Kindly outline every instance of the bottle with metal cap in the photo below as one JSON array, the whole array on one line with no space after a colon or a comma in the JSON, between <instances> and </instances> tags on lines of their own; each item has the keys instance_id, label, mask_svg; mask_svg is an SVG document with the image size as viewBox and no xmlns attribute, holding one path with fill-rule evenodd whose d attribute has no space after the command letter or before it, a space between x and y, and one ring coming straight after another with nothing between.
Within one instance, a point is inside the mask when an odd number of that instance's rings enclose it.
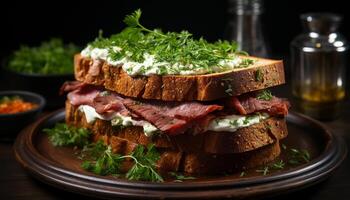
<instances>
[{"instance_id":1,"label":"bottle with metal cap","mask_svg":"<svg viewBox=\"0 0 350 200\"><path fill-rule=\"evenodd\" d=\"M291 43L291 65L292 91L297 100L297 108L306 114L319 119L332 119L339 115L341 106L341 101L345 98L346 59L349 46L347 40L337 31L341 21L340 15L328 13L310 13L301 15L301 21L304 28L304 32L296 37Z\"/></svg>"}]
</instances>

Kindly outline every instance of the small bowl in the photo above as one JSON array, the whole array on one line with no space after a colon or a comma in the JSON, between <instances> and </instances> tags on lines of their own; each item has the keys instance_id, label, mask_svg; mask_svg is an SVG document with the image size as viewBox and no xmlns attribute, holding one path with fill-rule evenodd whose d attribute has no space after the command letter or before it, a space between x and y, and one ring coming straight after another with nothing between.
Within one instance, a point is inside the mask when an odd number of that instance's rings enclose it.
<instances>
[{"instance_id":1,"label":"small bowl","mask_svg":"<svg viewBox=\"0 0 350 200\"><path fill-rule=\"evenodd\" d=\"M0 98L4 97L5 96L17 96L21 97L24 101L34 103L38 105L38 107L24 112L22 112L11 114L0 114L0 133L1 137L4 136L12 138L14 136L27 125L35 120L39 115L42 111L46 103L46 100L40 95L35 93L24 91L1 91L0 94Z\"/></svg>"},{"instance_id":2,"label":"small bowl","mask_svg":"<svg viewBox=\"0 0 350 200\"><path fill-rule=\"evenodd\" d=\"M5 80L8 86L9 87L5 89L16 90L23 90L32 92L37 93L45 97L47 101L46 107L49 109L54 109L63 107L65 100L65 96L59 96L59 90L65 81L74 80L74 74L51 74L47 75L39 74L30 74L22 73L11 71L7 69L3 69L4 76L6 80Z\"/></svg>"}]
</instances>

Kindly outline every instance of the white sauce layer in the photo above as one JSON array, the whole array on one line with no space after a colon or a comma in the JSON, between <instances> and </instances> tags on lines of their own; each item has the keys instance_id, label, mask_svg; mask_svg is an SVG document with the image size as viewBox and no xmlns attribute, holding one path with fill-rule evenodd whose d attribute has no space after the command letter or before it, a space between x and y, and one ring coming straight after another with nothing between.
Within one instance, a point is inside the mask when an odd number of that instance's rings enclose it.
<instances>
[{"instance_id":1,"label":"white sauce layer","mask_svg":"<svg viewBox=\"0 0 350 200\"><path fill-rule=\"evenodd\" d=\"M234 132L239 129L245 127L251 126L251 125L259 123L270 116L266 115L268 114L260 114L256 115L249 116L237 115L230 115L219 118L217 118L210 122L209 127L208 125L208 130L218 132Z\"/></svg>"},{"instance_id":2,"label":"white sauce layer","mask_svg":"<svg viewBox=\"0 0 350 200\"><path fill-rule=\"evenodd\" d=\"M153 135L154 133L158 132L158 129L154 126L148 122L143 120L134 120L130 117L121 115L120 113L114 112L113 112L108 115L101 115L97 113L93 107L86 105L82 105L78 107L80 111L84 112L86 119L87 122L90 123L94 122L97 119L105 120L107 121L111 121L112 126L142 126L144 131L144 134L149 137Z\"/></svg>"},{"instance_id":3,"label":"white sauce layer","mask_svg":"<svg viewBox=\"0 0 350 200\"><path fill-rule=\"evenodd\" d=\"M81 51L81 55L84 57L88 57L94 60L104 60L109 64L113 66L122 66L123 70L127 72L130 76L143 75L147 76L154 75L187 75L204 74L209 72L208 69L199 67L195 68L192 64L187 65L183 65L178 63L172 65L167 62L157 62L154 55L144 54L144 62L140 63L138 62L134 62L126 58L123 58L119 60L112 60L109 54L109 50L104 48L92 48L89 46ZM222 67L214 67L210 69L216 72L220 72L223 68L228 70L238 68L242 62L242 60L239 56L234 56L234 58L227 60L223 60L218 64ZM121 48L116 46L111 49L116 52L121 51Z\"/></svg>"},{"instance_id":4,"label":"white sauce layer","mask_svg":"<svg viewBox=\"0 0 350 200\"><path fill-rule=\"evenodd\" d=\"M160 132L157 128L150 123L146 121L142 120L134 120L130 117L127 117L115 112L110 114L106 116L103 116L97 113L93 107L86 105L82 105L79 107L80 111L84 112L87 122L90 123L98 119L109 121L111 121L112 126L143 126L144 134L149 137L155 133ZM247 127L259 123L270 116L266 114L258 114L250 116L236 115L230 115L217 118L211 121L207 129L207 130L211 131L220 132L234 132L240 128Z\"/></svg>"}]
</instances>

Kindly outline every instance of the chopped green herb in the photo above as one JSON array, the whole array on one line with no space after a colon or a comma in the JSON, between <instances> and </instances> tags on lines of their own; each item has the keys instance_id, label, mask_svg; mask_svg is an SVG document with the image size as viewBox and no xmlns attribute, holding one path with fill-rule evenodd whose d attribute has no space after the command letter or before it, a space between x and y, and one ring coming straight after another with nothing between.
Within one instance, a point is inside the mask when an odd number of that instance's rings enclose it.
<instances>
[{"instance_id":1,"label":"chopped green herb","mask_svg":"<svg viewBox=\"0 0 350 200\"><path fill-rule=\"evenodd\" d=\"M259 81L259 82L263 81L263 74L260 68L258 68L255 73L255 81Z\"/></svg>"},{"instance_id":2,"label":"chopped green herb","mask_svg":"<svg viewBox=\"0 0 350 200\"><path fill-rule=\"evenodd\" d=\"M176 180L173 182L183 182L183 180L192 180L197 178L195 177L189 176L185 176L182 174L174 172L169 172L169 176L170 175L174 177L175 177Z\"/></svg>"},{"instance_id":3,"label":"chopped green herb","mask_svg":"<svg viewBox=\"0 0 350 200\"><path fill-rule=\"evenodd\" d=\"M308 151L303 149L304 150L300 150L293 148L291 148L289 154L290 157L288 162L291 164L295 165L309 162L311 157Z\"/></svg>"},{"instance_id":4,"label":"chopped green herb","mask_svg":"<svg viewBox=\"0 0 350 200\"><path fill-rule=\"evenodd\" d=\"M232 90L233 92L231 85L228 85L228 87L225 91L225 93L226 93L230 96L232 96Z\"/></svg>"},{"instance_id":5,"label":"chopped green herb","mask_svg":"<svg viewBox=\"0 0 350 200\"><path fill-rule=\"evenodd\" d=\"M117 154L112 153L111 147L106 145L101 141L98 142L87 146L82 150L82 154L84 159L90 159L84 161L81 166L86 170L87 170L99 175L111 175L109 174L115 175L120 173L120 169L122 162L124 158L121 156Z\"/></svg>"},{"instance_id":6,"label":"chopped green herb","mask_svg":"<svg viewBox=\"0 0 350 200\"><path fill-rule=\"evenodd\" d=\"M227 64L222 61L229 61L235 59L237 55L244 53L237 50L237 44L234 42L222 41L220 40L214 43L208 43L205 39L201 38L197 40L193 38L192 34L186 31L181 31L180 33L172 32L165 33L158 29L151 30L140 23L141 13L140 9L125 17L124 21L127 26L120 34L113 35L109 38L104 38L100 36L90 43L88 47L95 48L105 48L109 49L109 54L112 60L118 60L121 58L136 62L143 62L145 59L145 55L154 55L154 58L158 65L159 74L175 74L181 71L194 71L197 73L206 73L219 72L228 70ZM241 63L236 67L238 68L250 66L254 61L250 59L243 59ZM117 51L112 48L116 46L122 49Z\"/></svg>"},{"instance_id":7,"label":"chopped green herb","mask_svg":"<svg viewBox=\"0 0 350 200\"><path fill-rule=\"evenodd\" d=\"M100 93L100 96L109 96L111 94L110 91L104 91Z\"/></svg>"},{"instance_id":8,"label":"chopped green herb","mask_svg":"<svg viewBox=\"0 0 350 200\"><path fill-rule=\"evenodd\" d=\"M229 123L230 125L235 127L239 125L237 118L236 120L230 120Z\"/></svg>"},{"instance_id":9,"label":"chopped green herb","mask_svg":"<svg viewBox=\"0 0 350 200\"><path fill-rule=\"evenodd\" d=\"M272 131L272 126L268 124L267 126L266 126L269 131Z\"/></svg>"},{"instance_id":10,"label":"chopped green herb","mask_svg":"<svg viewBox=\"0 0 350 200\"><path fill-rule=\"evenodd\" d=\"M257 99L261 100L270 101L273 97L273 96L270 91L266 90L262 90L257 96Z\"/></svg>"},{"instance_id":11,"label":"chopped green herb","mask_svg":"<svg viewBox=\"0 0 350 200\"><path fill-rule=\"evenodd\" d=\"M271 165L271 168L274 169L278 170L279 169L283 169L285 165L285 164L283 160L280 160L276 162Z\"/></svg>"},{"instance_id":12,"label":"chopped green herb","mask_svg":"<svg viewBox=\"0 0 350 200\"><path fill-rule=\"evenodd\" d=\"M257 116L253 115L251 116L246 116L243 121L244 126L245 125L249 124L250 121L255 117Z\"/></svg>"},{"instance_id":13,"label":"chopped green herb","mask_svg":"<svg viewBox=\"0 0 350 200\"><path fill-rule=\"evenodd\" d=\"M253 64L254 64L254 60L250 59L243 59L240 65L242 67L247 67Z\"/></svg>"},{"instance_id":14,"label":"chopped green herb","mask_svg":"<svg viewBox=\"0 0 350 200\"><path fill-rule=\"evenodd\" d=\"M246 172L244 171L243 170L240 174L240 177L242 177L246 176Z\"/></svg>"},{"instance_id":15,"label":"chopped green herb","mask_svg":"<svg viewBox=\"0 0 350 200\"><path fill-rule=\"evenodd\" d=\"M269 173L269 168L270 167L266 166L262 169L256 170L256 172L261 173L265 176L266 175Z\"/></svg>"},{"instance_id":16,"label":"chopped green herb","mask_svg":"<svg viewBox=\"0 0 350 200\"><path fill-rule=\"evenodd\" d=\"M128 156L124 156L124 157L133 159L135 163L131 169L127 172L126 177L130 180L148 180L154 182L162 182L164 181L162 177L155 171L156 163L160 158L160 156L153 144L152 144L147 147L146 151L143 146L139 145L133 152L132 154Z\"/></svg>"},{"instance_id":17,"label":"chopped green herb","mask_svg":"<svg viewBox=\"0 0 350 200\"><path fill-rule=\"evenodd\" d=\"M146 150L142 145L137 146L133 152L129 155L122 156L117 154L115 154L111 151L111 147L106 145L101 141L97 142L98 143L88 145L82 150L82 154L81 158L86 160L82 164L83 168L99 175L120 175L120 170L122 162L127 158L128 158L134 161L134 164L131 168L126 174L125 177L130 180L147 180L155 182L163 182L163 178L157 173L155 169L157 160L159 160L160 156L156 149L153 145L149 145Z\"/></svg>"},{"instance_id":18,"label":"chopped green herb","mask_svg":"<svg viewBox=\"0 0 350 200\"><path fill-rule=\"evenodd\" d=\"M68 74L73 73L73 56L79 51L78 47L72 44L65 45L61 39L54 38L46 42L42 42L40 46L36 47L21 46L19 50L15 51L12 57L9 61L7 68L10 70L23 73L36 74Z\"/></svg>"},{"instance_id":19,"label":"chopped green herb","mask_svg":"<svg viewBox=\"0 0 350 200\"><path fill-rule=\"evenodd\" d=\"M281 145L283 150L286 150L287 148L288 147L284 144Z\"/></svg>"},{"instance_id":20,"label":"chopped green herb","mask_svg":"<svg viewBox=\"0 0 350 200\"><path fill-rule=\"evenodd\" d=\"M82 147L88 144L89 142L89 138L91 134L87 129L83 128L78 128L71 126L68 125L64 123L58 123L52 128L47 128L43 129L43 132L47 133L49 136L50 141L51 141L54 146L75 146Z\"/></svg>"}]
</instances>

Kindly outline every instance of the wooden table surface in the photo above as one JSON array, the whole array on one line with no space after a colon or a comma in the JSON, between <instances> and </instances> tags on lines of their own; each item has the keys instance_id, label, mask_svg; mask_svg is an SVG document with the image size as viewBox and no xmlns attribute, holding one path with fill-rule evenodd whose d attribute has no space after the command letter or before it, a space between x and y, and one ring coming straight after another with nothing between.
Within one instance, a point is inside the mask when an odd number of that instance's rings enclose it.
<instances>
[{"instance_id":1,"label":"wooden table surface","mask_svg":"<svg viewBox=\"0 0 350 200\"><path fill-rule=\"evenodd\" d=\"M83 198L81 196L54 188L34 179L22 169L15 159L12 147L12 142L0 142L0 199L64 199L68 197L73 198ZM309 199L318 200L327 200L331 199L335 200L350 199L350 158L348 156L343 163L330 178L323 182L303 190L282 196L274 197L274 199L301 199L305 200ZM348 100L344 103L343 112L340 118L330 122L324 122L334 133L343 136L348 146L350 145L350 101ZM282 86L276 91L275 91L278 96L289 96L289 88L286 86ZM88 199L85 196L84 199Z\"/></svg>"}]
</instances>

